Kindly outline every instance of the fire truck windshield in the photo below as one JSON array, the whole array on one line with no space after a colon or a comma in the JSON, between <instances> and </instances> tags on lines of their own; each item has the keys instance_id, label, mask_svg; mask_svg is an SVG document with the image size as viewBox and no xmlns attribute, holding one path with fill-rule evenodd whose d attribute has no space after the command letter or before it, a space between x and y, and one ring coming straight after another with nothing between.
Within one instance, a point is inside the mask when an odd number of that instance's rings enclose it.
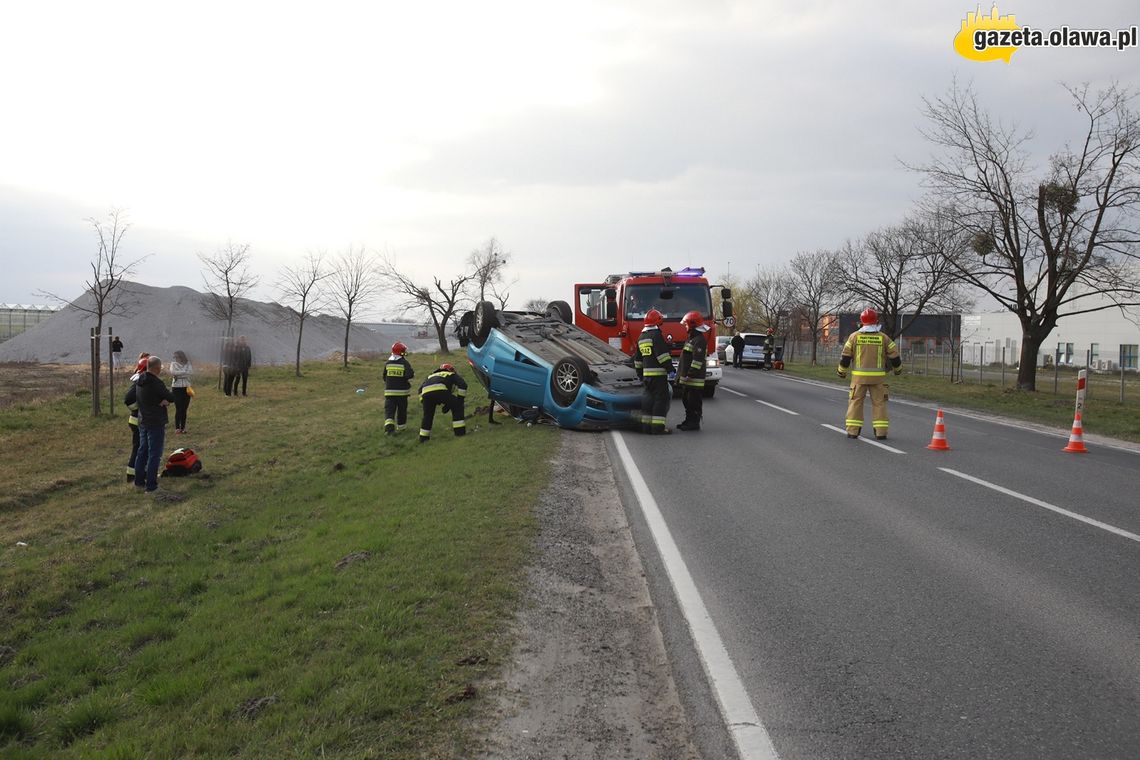
<instances>
[{"instance_id":1,"label":"fire truck windshield","mask_svg":"<svg viewBox=\"0 0 1140 760\"><path fill-rule=\"evenodd\" d=\"M665 319L679 319L690 311L696 310L706 317L711 317L711 303L708 285L695 283L685 284L675 283L667 287L657 284L631 285L625 288L625 315L627 319L642 320L650 308L655 308L662 313ZM662 297L662 292L671 292L671 297Z\"/></svg>"}]
</instances>

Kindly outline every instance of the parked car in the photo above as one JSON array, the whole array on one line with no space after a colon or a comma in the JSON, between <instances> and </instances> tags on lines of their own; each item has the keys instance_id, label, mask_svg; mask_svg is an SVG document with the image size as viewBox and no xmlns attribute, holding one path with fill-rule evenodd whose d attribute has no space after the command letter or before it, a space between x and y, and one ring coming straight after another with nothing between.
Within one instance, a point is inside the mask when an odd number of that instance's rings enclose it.
<instances>
[{"instance_id":1,"label":"parked car","mask_svg":"<svg viewBox=\"0 0 1140 760\"><path fill-rule=\"evenodd\" d=\"M762 366L764 361L763 350L763 346L766 335L762 333L746 332L741 334L745 342L743 349L742 360L742 365L750 365L758 367ZM730 343L726 348L726 362L732 362L735 353Z\"/></svg>"},{"instance_id":2,"label":"parked car","mask_svg":"<svg viewBox=\"0 0 1140 760\"><path fill-rule=\"evenodd\" d=\"M626 426L636 421L631 413L640 409L642 388L629 356L565 320L570 307L558 308L563 302L555 302L543 313L497 310L491 302L481 302L460 318L458 334L461 345L466 346L469 363L492 399L518 419L545 418L562 427L587 430Z\"/></svg>"},{"instance_id":3,"label":"parked car","mask_svg":"<svg viewBox=\"0 0 1140 760\"><path fill-rule=\"evenodd\" d=\"M730 361L726 352L726 349L730 346L731 336L726 335L718 335L716 339L716 351L719 362L723 364Z\"/></svg>"}]
</instances>

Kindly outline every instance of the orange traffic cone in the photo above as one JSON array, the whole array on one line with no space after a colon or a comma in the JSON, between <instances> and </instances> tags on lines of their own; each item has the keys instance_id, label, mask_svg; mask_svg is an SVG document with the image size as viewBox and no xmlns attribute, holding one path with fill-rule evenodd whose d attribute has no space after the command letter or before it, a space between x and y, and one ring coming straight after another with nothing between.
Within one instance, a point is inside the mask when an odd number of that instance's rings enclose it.
<instances>
[{"instance_id":1,"label":"orange traffic cone","mask_svg":"<svg viewBox=\"0 0 1140 760\"><path fill-rule=\"evenodd\" d=\"M1068 444L1062 451L1073 453L1089 453L1083 442L1083 438L1082 417L1080 412L1076 411Z\"/></svg>"},{"instance_id":2,"label":"orange traffic cone","mask_svg":"<svg viewBox=\"0 0 1140 760\"><path fill-rule=\"evenodd\" d=\"M928 449L942 451L950 450L946 437L943 411L940 408L937 413L932 439L930 443L926 448Z\"/></svg>"}]
</instances>

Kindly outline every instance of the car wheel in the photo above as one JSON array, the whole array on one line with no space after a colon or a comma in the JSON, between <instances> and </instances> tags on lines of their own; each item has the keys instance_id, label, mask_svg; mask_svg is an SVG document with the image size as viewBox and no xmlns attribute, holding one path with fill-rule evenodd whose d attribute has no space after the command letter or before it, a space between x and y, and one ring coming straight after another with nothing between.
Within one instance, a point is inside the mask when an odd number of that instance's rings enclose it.
<instances>
[{"instance_id":1,"label":"car wheel","mask_svg":"<svg viewBox=\"0 0 1140 760\"><path fill-rule=\"evenodd\" d=\"M461 347L465 347L472 341L472 329L474 317L474 312L468 311L463 314L459 320L456 332L457 337Z\"/></svg>"},{"instance_id":2,"label":"car wheel","mask_svg":"<svg viewBox=\"0 0 1140 760\"><path fill-rule=\"evenodd\" d=\"M703 388L703 394L702 394L704 398L710 398L714 397L716 389L718 382L713 382L711 383L707 383Z\"/></svg>"},{"instance_id":3,"label":"car wheel","mask_svg":"<svg viewBox=\"0 0 1140 760\"><path fill-rule=\"evenodd\" d=\"M556 318L567 324L571 323L573 319L573 313L571 307L566 301L556 300L551 302L547 305L546 312L547 316Z\"/></svg>"},{"instance_id":4,"label":"car wheel","mask_svg":"<svg viewBox=\"0 0 1140 760\"><path fill-rule=\"evenodd\" d=\"M563 406L568 406L574 402L582 385L587 382L590 374L589 368L585 361L577 357L567 356L557 361L553 367L550 380L552 395L557 403Z\"/></svg>"},{"instance_id":5,"label":"car wheel","mask_svg":"<svg viewBox=\"0 0 1140 760\"><path fill-rule=\"evenodd\" d=\"M491 329L498 326L497 312L493 303L486 301L477 303L474 313L472 340L476 347L481 347L489 335Z\"/></svg>"}]
</instances>

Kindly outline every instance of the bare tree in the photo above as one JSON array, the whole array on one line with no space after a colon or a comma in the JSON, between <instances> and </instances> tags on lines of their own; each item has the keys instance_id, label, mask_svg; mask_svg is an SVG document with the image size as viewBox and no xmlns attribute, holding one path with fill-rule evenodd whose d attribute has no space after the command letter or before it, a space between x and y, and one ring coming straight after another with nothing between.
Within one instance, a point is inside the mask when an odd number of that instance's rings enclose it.
<instances>
[{"instance_id":1,"label":"bare tree","mask_svg":"<svg viewBox=\"0 0 1140 760\"><path fill-rule=\"evenodd\" d=\"M397 306L404 312L427 312L436 333L441 353L448 353L447 330L462 303L466 290L475 279L475 275L471 273L458 275L445 283L441 277L433 276L431 285L422 285L398 269L391 257L386 255L381 258L381 262L376 271L378 276L384 284L384 289L395 295L398 300Z\"/></svg>"},{"instance_id":2,"label":"bare tree","mask_svg":"<svg viewBox=\"0 0 1140 760\"><path fill-rule=\"evenodd\" d=\"M381 286L376 271L375 257L366 251L362 245L358 250L350 247L339 255L332 273L331 297L345 320L343 355L343 366L348 367L349 337L354 317L362 306L377 295Z\"/></svg>"},{"instance_id":3,"label":"bare tree","mask_svg":"<svg viewBox=\"0 0 1140 760\"><path fill-rule=\"evenodd\" d=\"M108 213L106 220L90 217L85 220L95 231L98 241L97 255L90 263L91 276L85 283L84 297L72 301L50 292L40 291L41 295L62 304L67 304L81 312L91 315L95 320L95 341L101 340L104 319L111 316L126 316L130 314L133 303L125 289L120 287L127 276L131 276L144 257L126 262L122 261L120 249L122 238L131 225L125 221L125 212L113 207ZM101 414L100 351L94 349L92 371L92 413L95 417Z\"/></svg>"},{"instance_id":4,"label":"bare tree","mask_svg":"<svg viewBox=\"0 0 1140 760\"><path fill-rule=\"evenodd\" d=\"M319 287L321 282L331 276L331 272L327 271L324 266L324 253L309 252L305 260L300 265L284 268L278 287L285 304L291 304L297 321L297 335L295 373L297 377L301 377L300 363L304 321L311 313L323 305L323 296Z\"/></svg>"},{"instance_id":5,"label":"bare tree","mask_svg":"<svg viewBox=\"0 0 1140 760\"><path fill-rule=\"evenodd\" d=\"M789 270L794 286L795 302L801 313L811 337L811 364L816 365L819 339L824 327L824 318L848 303L849 297L839 285L838 266L838 253L830 250L818 250L814 252L800 252L793 257L789 265Z\"/></svg>"},{"instance_id":6,"label":"bare tree","mask_svg":"<svg viewBox=\"0 0 1140 760\"><path fill-rule=\"evenodd\" d=\"M760 309L756 295L749 282L743 281L734 275L727 275L719 279L721 284L732 291L733 316L735 320L735 326L728 332L741 331L749 331L760 324Z\"/></svg>"},{"instance_id":7,"label":"bare tree","mask_svg":"<svg viewBox=\"0 0 1140 760\"><path fill-rule=\"evenodd\" d=\"M495 237L491 237L480 247L473 250L468 256L467 267L472 273L470 282L473 300L482 301L487 300L487 292L491 291L493 297L497 298L501 306L505 307L507 294L502 297L495 287L502 284L505 269L509 263L511 256L510 252L505 251Z\"/></svg>"},{"instance_id":8,"label":"bare tree","mask_svg":"<svg viewBox=\"0 0 1140 760\"><path fill-rule=\"evenodd\" d=\"M880 228L855 243L849 241L840 251L838 261L839 272L844 286L855 300L874 306L878 311L884 332L898 338L928 307L937 305L956 281L956 273L952 265L959 257L958 237L947 235L937 219L914 217L899 225Z\"/></svg>"},{"instance_id":9,"label":"bare tree","mask_svg":"<svg viewBox=\"0 0 1140 760\"><path fill-rule=\"evenodd\" d=\"M236 244L229 240L225 248L219 248L211 255L201 253L197 254L204 267L203 278L207 292L204 304L207 313L212 319L226 322L225 335L232 336L234 319L240 311L239 299L245 297L258 282L258 278L251 273L249 268L250 244Z\"/></svg>"},{"instance_id":10,"label":"bare tree","mask_svg":"<svg viewBox=\"0 0 1140 760\"><path fill-rule=\"evenodd\" d=\"M545 313L549 301L547 299L539 298L532 298L525 302L523 306L523 310L532 312Z\"/></svg>"},{"instance_id":11,"label":"bare tree","mask_svg":"<svg viewBox=\"0 0 1140 760\"><path fill-rule=\"evenodd\" d=\"M995 121L980 107L974 93L955 84L946 96L924 101L928 127L922 134L939 150L928 163L910 167L923 173L938 203L953 208L961 231L969 242L966 253L954 266L959 277L985 292L1019 319L1023 331L1017 387L1035 391L1037 354L1044 340L1063 317L1140 303L1137 209L1140 203L1140 123L1129 104L1135 94L1116 85L1095 93L1087 87L1066 87L1084 121L1083 134L1051 156L1048 170L1040 173L1030 165L1026 144L1033 135Z\"/></svg>"},{"instance_id":12,"label":"bare tree","mask_svg":"<svg viewBox=\"0 0 1140 760\"><path fill-rule=\"evenodd\" d=\"M763 328L771 328L775 331L780 330L781 317L788 317L795 300L795 288L793 280L785 268L758 268L755 275L746 282L745 288L754 302L757 320ZM789 326L784 324L785 329Z\"/></svg>"}]
</instances>

